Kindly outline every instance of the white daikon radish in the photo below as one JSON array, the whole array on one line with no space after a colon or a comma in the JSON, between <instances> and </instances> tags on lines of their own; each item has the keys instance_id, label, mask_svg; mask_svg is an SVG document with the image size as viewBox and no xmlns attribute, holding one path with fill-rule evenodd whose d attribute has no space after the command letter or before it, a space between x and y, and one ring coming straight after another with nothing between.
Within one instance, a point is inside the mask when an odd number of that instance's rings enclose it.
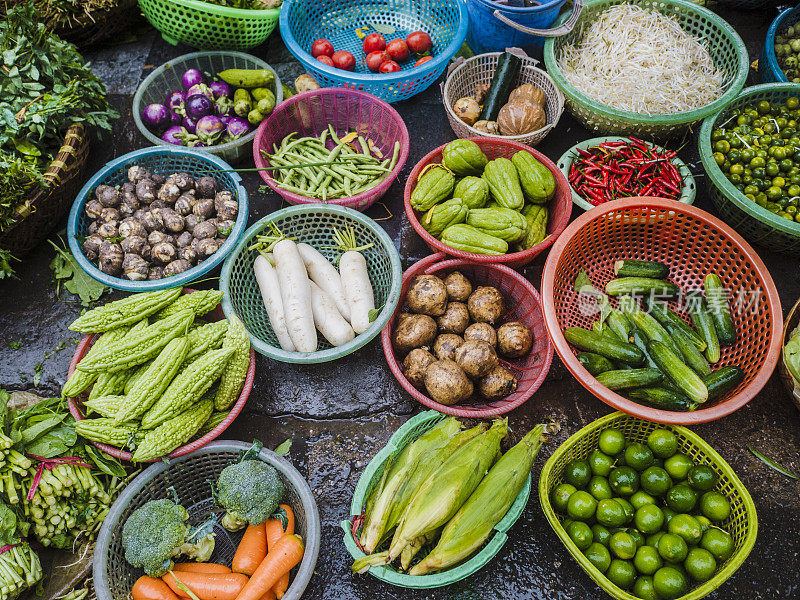
<instances>
[{"instance_id":1,"label":"white daikon radish","mask_svg":"<svg viewBox=\"0 0 800 600\"><path fill-rule=\"evenodd\" d=\"M269 318L270 324L277 338L281 348L286 351L295 352L296 350L287 328L276 270L268 258L260 254L254 261L254 272L261 294L263 302Z\"/></svg>"},{"instance_id":2,"label":"white daikon radish","mask_svg":"<svg viewBox=\"0 0 800 600\"><path fill-rule=\"evenodd\" d=\"M351 318L350 320L353 330L358 334L362 333L370 327L370 313L375 307L373 289L370 282L367 264L363 255L357 251L351 250L344 253L340 258L339 267L343 288L349 306Z\"/></svg>"},{"instance_id":3,"label":"white daikon radish","mask_svg":"<svg viewBox=\"0 0 800 600\"><path fill-rule=\"evenodd\" d=\"M355 337L355 333L350 324L341 315L331 297L312 280L310 286L312 308L315 326L328 342L337 347L347 343Z\"/></svg>"},{"instance_id":4,"label":"white daikon radish","mask_svg":"<svg viewBox=\"0 0 800 600\"><path fill-rule=\"evenodd\" d=\"M308 244L300 243L296 246L305 264L309 278L321 288L333 301L337 310L345 320L350 321L350 310L342 286L340 274L332 264L326 259L324 255Z\"/></svg>"},{"instance_id":5,"label":"white daikon radish","mask_svg":"<svg viewBox=\"0 0 800 600\"><path fill-rule=\"evenodd\" d=\"M297 249L295 242L289 239L284 239L275 244L273 251L287 329L297 352L314 352L317 347L317 334L314 323L309 282L305 266Z\"/></svg>"}]
</instances>

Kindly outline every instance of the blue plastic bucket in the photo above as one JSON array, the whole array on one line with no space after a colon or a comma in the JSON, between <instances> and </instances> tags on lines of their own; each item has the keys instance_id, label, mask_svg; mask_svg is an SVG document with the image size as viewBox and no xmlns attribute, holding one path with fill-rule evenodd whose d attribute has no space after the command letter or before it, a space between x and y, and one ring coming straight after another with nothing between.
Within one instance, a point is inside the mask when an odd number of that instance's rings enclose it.
<instances>
[{"instance_id":1,"label":"blue plastic bucket","mask_svg":"<svg viewBox=\"0 0 800 600\"><path fill-rule=\"evenodd\" d=\"M548 28L553 24L566 0L546 0L536 7L523 7L509 6L504 2L488 0L466 0L470 23L466 43L475 54L502 51L509 47L519 47L542 46L545 38L523 32L504 22L495 15L495 10L511 21L523 27L542 29Z\"/></svg>"}]
</instances>

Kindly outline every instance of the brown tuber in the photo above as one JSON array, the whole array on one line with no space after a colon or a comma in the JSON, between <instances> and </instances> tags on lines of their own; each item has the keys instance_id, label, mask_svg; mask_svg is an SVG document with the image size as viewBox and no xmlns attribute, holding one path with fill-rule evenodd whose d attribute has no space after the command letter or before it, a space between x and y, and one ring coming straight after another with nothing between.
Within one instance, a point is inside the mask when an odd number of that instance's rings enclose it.
<instances>
[{"instance_id":1,"label":"brown tuber","mask_svg":"<svg viewBox=\"0 0 800 600\"><path fill-rule=\"evenodd\" d=\"M432 363L436 362L436 358L429 352L421 348L415 348L408 354L403 362L403 371L405 376L413 386L420 389L424 388L425 380L425 374L428 368Z\"/></svg>"},{"instance_id":2,"label":"brown tuber","mask_svg":"<svg viewBox=\"0 0 800 600\"><path fill-rule=\"evenodd\" d=\"M405 298L411 312L437 317L445 313L447 303L447 292L443 281L435 275L424 274L413 277Z\"/></svg>"},{"instance_id":3,"label":"brown tuber","mask_svg":"<svg viewBox=\"0 0 800 600\"><path fill-rule=\"evenodd\" d=\"M525 356L530 353L533 343L533 337L529 328L522 323L518 322L508 322L500 326L497 331L498 345L500 354L508 358L517 358Z\"/></svg>"}]
</instances>

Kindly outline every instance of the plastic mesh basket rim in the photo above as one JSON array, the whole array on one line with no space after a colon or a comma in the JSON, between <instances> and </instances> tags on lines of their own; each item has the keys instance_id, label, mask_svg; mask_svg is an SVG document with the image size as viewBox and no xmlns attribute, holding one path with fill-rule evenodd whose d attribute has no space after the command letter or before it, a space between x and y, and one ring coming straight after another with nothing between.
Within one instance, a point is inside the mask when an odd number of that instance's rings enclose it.
<instances>
[{"instance_id":1,"label":"plastic mesh basket rim","mask_svg":"<svg viewBox=\"0 0 800 600\"><path fill-rule=\"evenodd\" d=\"M719 219L695 207L674 201L648 197L639 197L608 202L588 211L573 221L556 243L546 261L542 277L542 293L546 324L558 354L568 369L584 388L600 400L616 409L646 420L660 423L687 425L712 421L735 411L751 400L764 386L774 370L781 352L782 311L778 292L768 270L758 255L742 237ZM764 292L764 299L767 303L767 314L770 330L767 350L760 365L753 378L748 384L742 384L725 399L709 407L689 412L678 412L656 409L638 404L604 387L580 364L564 336L554 302L555 288L573 287L573 282L563 282L561 260L567 246L581 230L595 220L603 219L604 215L649 209L665 211L669 214L687 214L715 230L741 254L742 260L756 276ZM742 344L740 339L732 348Z\"/></svg>"},{"instance_id":2,"label":"plastic mesh basket rim","mask_svg":"<svg viewBox=\"0 0 800 600\"><path fill-rule=\"evenodd\" d=\"M544 47L544 60L548 72L567 99L603 117L628 124L647 126L674 126L694 122L714 113L726 106L743 89L749 70L748 56L746 47L740 37L730 25L712 11L686 0L646 0L647 8L659 9L673 7L677 7L688 13L698 14L717 26L731 41L737 50L737 68L735 76L722 95L713 102L703 107L687 111L662 115L650 115L619 110L596 101L580 91L567 81L558 65L554 50L556 38L547 38ZM585 4L583 13L572 32L577 32L585 19L589 9L623 3L628 0L588 0ZM560 25L570 15L562 15L555 23Z\"/></svg>"},{"instance_id":3,"label":"plastic mesh basket rim","mask_svg":"<svg viewBox=\"0 0 800 600\"><path fill-rule=\"evenodd\" d=\"M249 207L247 191L241 184L241 176L235 172L214 173L214 177L230 178L230 187L235 193L240 206L234 228L224 243L215 254L183 273L159 280L147 281L131 281L105 274L85 257L77 237L86 217L83 209L95 187L115 175L119 168L142 159L163 157L168 160L184 157L209 165L209 169L230 170L231 166L220 158L206 152L184 148L161 146L156 146L128 153L109 162L87 181L78 193L69 214L67 228L67 240L71 251L82 269L94 279L111 288L132 292L143 292L183 286L199 278L218 266L233 249L238 239L244 232L249 214Z\"/></svg>"},{"instance_id":4,"label":"plastic mesh basket rim","mask_svg":"<svg viewBox=\"0 0 800 600\"><path fill-rule=\"evenodd\" d=\"M258 20L274 18L279 14L281 8L265 9L242 9L218 5L214 4L210 4L202 0L169 0L170 3L183 6L201 11L228 17L239 18L246 20Z\"/></svg>"},{"instance_id":5,"label":"plastic mesh basket rim","mask_svg":"<svg viewBox=\"0 0 800 600\"><path fill-rule=\"evenodd\" d=\"M494 527L495 533L486 545L468 560L456 566L439 573L419 576L413 576L397 572L394 568L387 566L370 568L369 573L378 580L400 587L419 589L431 589L451 584L466 578L485 566L500 551L507 539L506 533L518 519L527 504L531 489L531 476L529 475L516 499L504 517ZM417 415L406 422L393 434L388 442L368 464L359 479L351 503L350 514L351 518L360 514L368 493L372 487L382 465L395 453L446 417L441 413L431 410ZM340 524L344 532L344 544L354 560L365 555L357 546L352 535L350 520L342 520Z\"/></svg>"},{"instance_id":6,"label":"plastic mesh basket rim","mask_svg":"<svg viewBox=\"0 0 800 600\"><path fill-rule=\"evenodd\" d=\"M604 591L617 600L637 600L635 596L615 586L589 561L571 540L562 525L550 502L550 492L560 480L563 469L559 471L559 463L569 459L587 456L590 450L588 438L608 427L631 427L640 435L658 427L654 425L618 411L592 422L567 439L548 460L542 470L539 481L539 499L547 520L568 551L584 570ZM745 533L734 553L715 574L710 580L693 588L676 600L698 600L720 587L744 562L754 546L758 529L758 520L755 505L747 489L727 462L706 442L698 435L681 426L662 426L678 435L680 450L694 452L701 462L714 468L718 475L727 479L732 489L726 495L736 510L740 508L743 513Z\"/></svg>"}]
</instances>

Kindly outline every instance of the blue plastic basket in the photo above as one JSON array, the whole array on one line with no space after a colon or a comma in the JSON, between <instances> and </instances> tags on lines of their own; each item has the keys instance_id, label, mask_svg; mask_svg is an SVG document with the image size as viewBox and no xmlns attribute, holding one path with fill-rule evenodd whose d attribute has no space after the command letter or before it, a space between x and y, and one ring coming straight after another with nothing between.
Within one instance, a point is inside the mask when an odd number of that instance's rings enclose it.
<instances>
[{"instance_id":1,"label":"blue plastic basket","mask_svg":"<svg viewBox=\"0 0 800 600\"><path fill-rule=\"evenodd\" d=\"M306 71L323 87L347 87L365 91L391 103L407 99L423 91L440 77L451 57L457 53L465 39L469 21L464 0L320 0L311 2L304 0L284 0L280 16L280 32L289 51L303 64ZM433 44L431 54L434 58L417 67L413 66L417 59L413 56L401 64L402 70L394 74L372 74L366 66L361 39L356 35L355 28L368 27L372 33L376 24L380 27L389 26L395 29L394 33L385 35L387 41L398 38L404 38L413 31L422 30L430 34ZM328 39L336 50L349 50L357 60L355 70L351 72L327 66L310 55L310 48L315 39Z\"/></svg>"},{"instance_id":2,"label":"blue plastic basket","mask_svg":"<svg viewBox=\"0 0 800 600\"><path fill-rule=\"evenodd\" d=\"M175 147L151 147L126 154L108 163L85 184L78 194L70 212L67 229L69 247L82 269L93 278L111 288L134 292L141 292L183 286L198 279L219 265L235 246L245 229L249 212L248 196L238 173L226 172L232 168L222 159L202 151ZM220 189L233 192L239 201L239 210L235 225L226 241L217 252L196 266L178 275L154 281L132 281L105 274L85 257L80 240L87 235L89 221L84 210L85 203L93 196L94 189L101 184L116 186L127 181L127 169L135 164L166 176L175 172L186 172L194 177L213 176L219 183Z\"/></svg>"},{"instance_id":3,"label":"blue plastic basket","mask_svg":"<svg viewBox=\"0 0 800 600\"><path fill-rule=\"evenodd\" d=\"M548 28L553 24L566 0L547 0L536 6L530 7L503 5L491 0L467 0L470 25L467 37L467 43L471 50L477 54L502 51L510 47L518 47L522 48L535 45L542 46L545 38L526 33L502 20L497 14L498 13L519 26L530 28Z\"/></svg>"},{"instance_id":4,"label":"blue plastic basket","mask_svg":"<svg viewBox=\"0 0 800 600\"><path fill-rule=\"evenodd\" d=\"M758 63L758 72L761 82L765 83L780 82L789 82L778 63L774 49L775 39L778 31L792 25L800 20L800 6L794 8L784 11L773 20L767 32L763 48Z\"/></svg>"}]
</instances>

